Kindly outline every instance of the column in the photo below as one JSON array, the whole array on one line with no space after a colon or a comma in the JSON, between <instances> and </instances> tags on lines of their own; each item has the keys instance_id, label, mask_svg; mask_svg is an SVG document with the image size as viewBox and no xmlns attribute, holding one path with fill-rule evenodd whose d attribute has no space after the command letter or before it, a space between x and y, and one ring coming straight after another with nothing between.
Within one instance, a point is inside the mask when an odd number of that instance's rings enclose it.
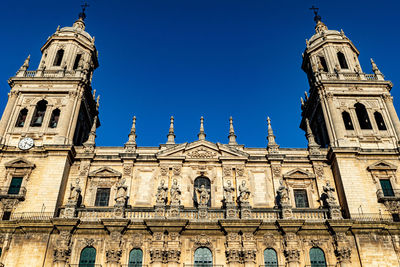
<instances>
[{"instance_id":1,"label":"column","mask_svg":"<svg viewBox=\"0 0 400 267\"><path fill-rule=\"evenodd\" d=\"M338 114L337 108L335 106L333 99L333 95L330 93L326 94L327 102L329 109L333 124L332 131L334 131L336 136L336 140L339 140L344 138L345 132L344 124L341 117L341 114Z\"/></svg>"},{"instance_id":2,"label":"column","mask_svg":"<svg viewBox=\"0 0 400 267\"><path fill-rule=\"evenodd\" d=\"M71 119L73 119L73 110L75 106L77 94L76 92L70 92L68 98L68 102L66 106L61 111L60 116L61 114L61 119L59 127L60 135L61 136L65 139L64 143L68 143L69 131L69 127L71 124Z\"/></svg>"},{"instance_id":3,"label":"column","mask_svg":"<svg viewBox=\"0 0 400 267\"><path fill-rule=\"evenodd\" d=\"M394 127L394 130L397 136L397 139L399 142L400 138L400 122L393 104L393 98L389 95L383 95L383 98L385 102L390 118Z\"/></svg>"},{"instance_id":4,"label":"column","mask_svg":"<svg viewBox=\"0 0 400 267\"><path fill-rule=\"evenodd\" d=\"M11 117L11 113L16 102L19 92L11 90L9 94L9 96L8 101L3 114L2 118L0 122L0 143L2 143L4 138L4 134L6 130L7 124L9 120Z\"/></svg>"}]
</instances>

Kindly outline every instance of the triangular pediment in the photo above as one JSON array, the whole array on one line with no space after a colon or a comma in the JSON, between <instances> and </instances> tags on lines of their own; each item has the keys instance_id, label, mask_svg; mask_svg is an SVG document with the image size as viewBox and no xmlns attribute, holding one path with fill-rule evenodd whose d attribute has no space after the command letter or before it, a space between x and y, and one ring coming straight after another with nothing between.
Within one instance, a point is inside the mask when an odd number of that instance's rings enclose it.
<instances>
[{"instance_id":1,"label":"triangular pediment","mask_svg":"<svg viewBox=\"0 0 400 267\"><path fill-rule=\"evenodd\" d=\"M122 175L121 173L109 167L102 167L89 173L89 177L121 177Z\"/></svg>"},{"instance_id":2,"label":"triangular pediment","mask_svg":"<svg viewBox=\"0 0 400 267\"><path fill-rule=\"evenodd\" d=\"M34 168L35 166L36 165L27 160L23 158L17 158L5 164L5 167L8 168Z\"/></svg>"},{"instance_id":3,"label":"triangular pediment","mask_svg":"<svg viewBox=\"0 0 400 267\"><path fill-rule=\"evenodd\" d=\"M225 158L231 158L246 159L248 158L248 154L233 147L218 143L213 143L205 140L201 140L190 143L186 143L174 146L161 151L157 154L157 158L179 158L183 160L217 160Z\"/></svg>"},{"instance_id":4,"label":"triangular pediment","mask_svg":"<svg viewBox=\"0 0 400 267\"><path fill-rule=\"evenodd\" d=\"M381 160L367 167L368 170L397 170L397 166L393 164L383 160Z\"/></svg>"},{"instance_id":5,"label":"triangular pediment","mask_svg":"<svg viewBox=\"0 0 400 267\"><path fill-rule=\"evenodd\" d=\"M283 175L284 178L301 179L314 178L315 176L314 174L302 169L298 168L295 169L290 171Z\"/></svg>"}]
</instances>

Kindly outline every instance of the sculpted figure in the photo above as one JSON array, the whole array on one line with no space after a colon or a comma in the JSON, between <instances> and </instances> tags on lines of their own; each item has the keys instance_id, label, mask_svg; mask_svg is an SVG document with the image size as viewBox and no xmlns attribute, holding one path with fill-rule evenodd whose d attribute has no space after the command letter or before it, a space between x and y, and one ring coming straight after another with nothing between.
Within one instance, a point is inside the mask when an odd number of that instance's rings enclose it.
<instances>
[{"instance_id":1,"label":"sculpted figure","mask_svg":"<svg viewBox=\"0 0 400 267\"><path fill-rule=\"evenodd\" d=\"M228 180L227 183L228 184L224 186L224 198L225 202L234 202L234 197L233 195L234 191L234 187L232 185L230 180Z\"/></svg>"},{"instance_id":2,"label":"sculpted figure","mask_svg":"<svg viewBox=\"0 0 400 267\"><path fill-rule=\"evenodd\" d=\"M171 198L171 204L174 205L180 205L180 200L181 192L176 179L174 179L170 190Z\"/></svg>"},{"instance_id":3,"label":"sculpted figure","mask_svg":"<svg viewBox=\"0 0 400 267\"><path fill-rule=\"evenodd\" d=\"M206 189L204 185L200 185L202 186L200 188L196 188L196 190L198 197L198 204L201 206L205 206L207 205L210 198L209 194L210 190L211 189Z\"/></svg>"},{"instance_id":4,"label":"sculpted figure","mask_svg":"<svg viewBox=\"0 0 400 267\"><path fill-rule=\"evenodd\" d=\"M239 187L239 200L241 203L248 202L250 194L250 191L246 185L246 181L244 179Z\"/></svg>"},{"instance_id":5,"label":"sculpted figure","mask_svg":"<svg viewBox=\"0 0 400 267\"><path fill-rule=\"evenodd\" d=\"M156 198L157 196L156 200L157 204L165 204L167 199L167 192L168 188L164 185L166 181L162 180L161 179L160 184L157 189L157 193Z\"/></svg>"},{"instance_id":6,"label":"sculpted figure","mask_svg":"<svg viewBox=\"0 0 400 267\"><path fill-rule=\"evenodd\" d=\"M336 202L336 199L333 192L336 190L330 185L329 181L328 180L325 186L323 186L323 190L326 195L326 199L327 203L332 204Z\"/></svg>"},{"instance_id":7,"label":"sculpted figure","mask_svg":"<svg viewBox=\"0 0 400 267\"><path fill-rule=\"evenodd\" d=\"M81 193L81 189L79 185L79 184L78 180L75 186L71 184L70 189L70 195L68 199L69 204L78 204L79 198Z\"/></svg>"},{"instance_id":8,"label":"sculpted figure","mask_svg":"<svg viewBox=\"0 0 400 267\"><path fill-rule=\"evenodd\" d=\"M282 205L289 204L290 202L288 190L288 188L283 185L283 181L281 179L280 181L280 185L277 191L280 198L280 204Z\"/></svg>"},{"instance_id":9,"label":"sculpted figure","mask_svg":"<svg viewBox=\"0 0 400 267\"><path fill-rule=\"evenodd\" d=\"M125 205L127 196L127 187L128 186L124 185L125 181L125 179L123 179L118 183L117 188L117 192L115 200L117 204L121 205Z\"/></svg>"}]
</instances>

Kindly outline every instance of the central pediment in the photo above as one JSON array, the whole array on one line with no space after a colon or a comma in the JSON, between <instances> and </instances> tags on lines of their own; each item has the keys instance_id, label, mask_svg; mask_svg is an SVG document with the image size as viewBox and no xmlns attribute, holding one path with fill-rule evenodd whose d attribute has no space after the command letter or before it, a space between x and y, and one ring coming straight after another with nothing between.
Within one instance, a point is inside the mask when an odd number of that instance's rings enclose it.
<instances>
[{"instance_id":1,"label":"central pediment","mask_svg":"<svg viewBox=\"0 0 400 267\"><path fill-rule=\"evenodd\" d=\"M196 161L200 160L203 161L217 161L223 159L233 159L244 160L248 158L248 154L232 146L222 144L218 143L213 143L205 140L201 140L190 143L179 144L175 146L167 148L161 151L157 155L157 159L179 159L189 161L191 160Z\"/></svg>"}]
</instances>

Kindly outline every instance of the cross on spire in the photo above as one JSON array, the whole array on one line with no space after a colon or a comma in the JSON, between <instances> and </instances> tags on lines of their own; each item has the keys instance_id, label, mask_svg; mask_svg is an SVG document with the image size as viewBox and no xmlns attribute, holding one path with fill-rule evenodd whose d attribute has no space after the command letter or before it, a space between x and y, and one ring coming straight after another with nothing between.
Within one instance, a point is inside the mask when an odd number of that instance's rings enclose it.
<instances>
[{"instance_id":1,"label":"cross on spire","mask_svg":"<svg viewBox=\"0 0 400 267\"><path fill-rule=\"evenodd\" d=\"M318 8L313 5L311 8L308 8L314 12L314 20L317 24L320 20L321 22L321 16L318 15L319 8Z\"/></svg>"},{"instance_id":2,"label":"cross on spire","mask_svg":"<svg viewBox=\"0 0 400 267\"><path fill-rule=\"evenodd\" d=\"M82 12L79 13L79 18L82 18L80 19L85 20L86 16L85 11L87 7L88 7L90 6L86 3L88 2L83 2L85 3L81 5L82 9Z\"/></svg>"}]
</instances>

